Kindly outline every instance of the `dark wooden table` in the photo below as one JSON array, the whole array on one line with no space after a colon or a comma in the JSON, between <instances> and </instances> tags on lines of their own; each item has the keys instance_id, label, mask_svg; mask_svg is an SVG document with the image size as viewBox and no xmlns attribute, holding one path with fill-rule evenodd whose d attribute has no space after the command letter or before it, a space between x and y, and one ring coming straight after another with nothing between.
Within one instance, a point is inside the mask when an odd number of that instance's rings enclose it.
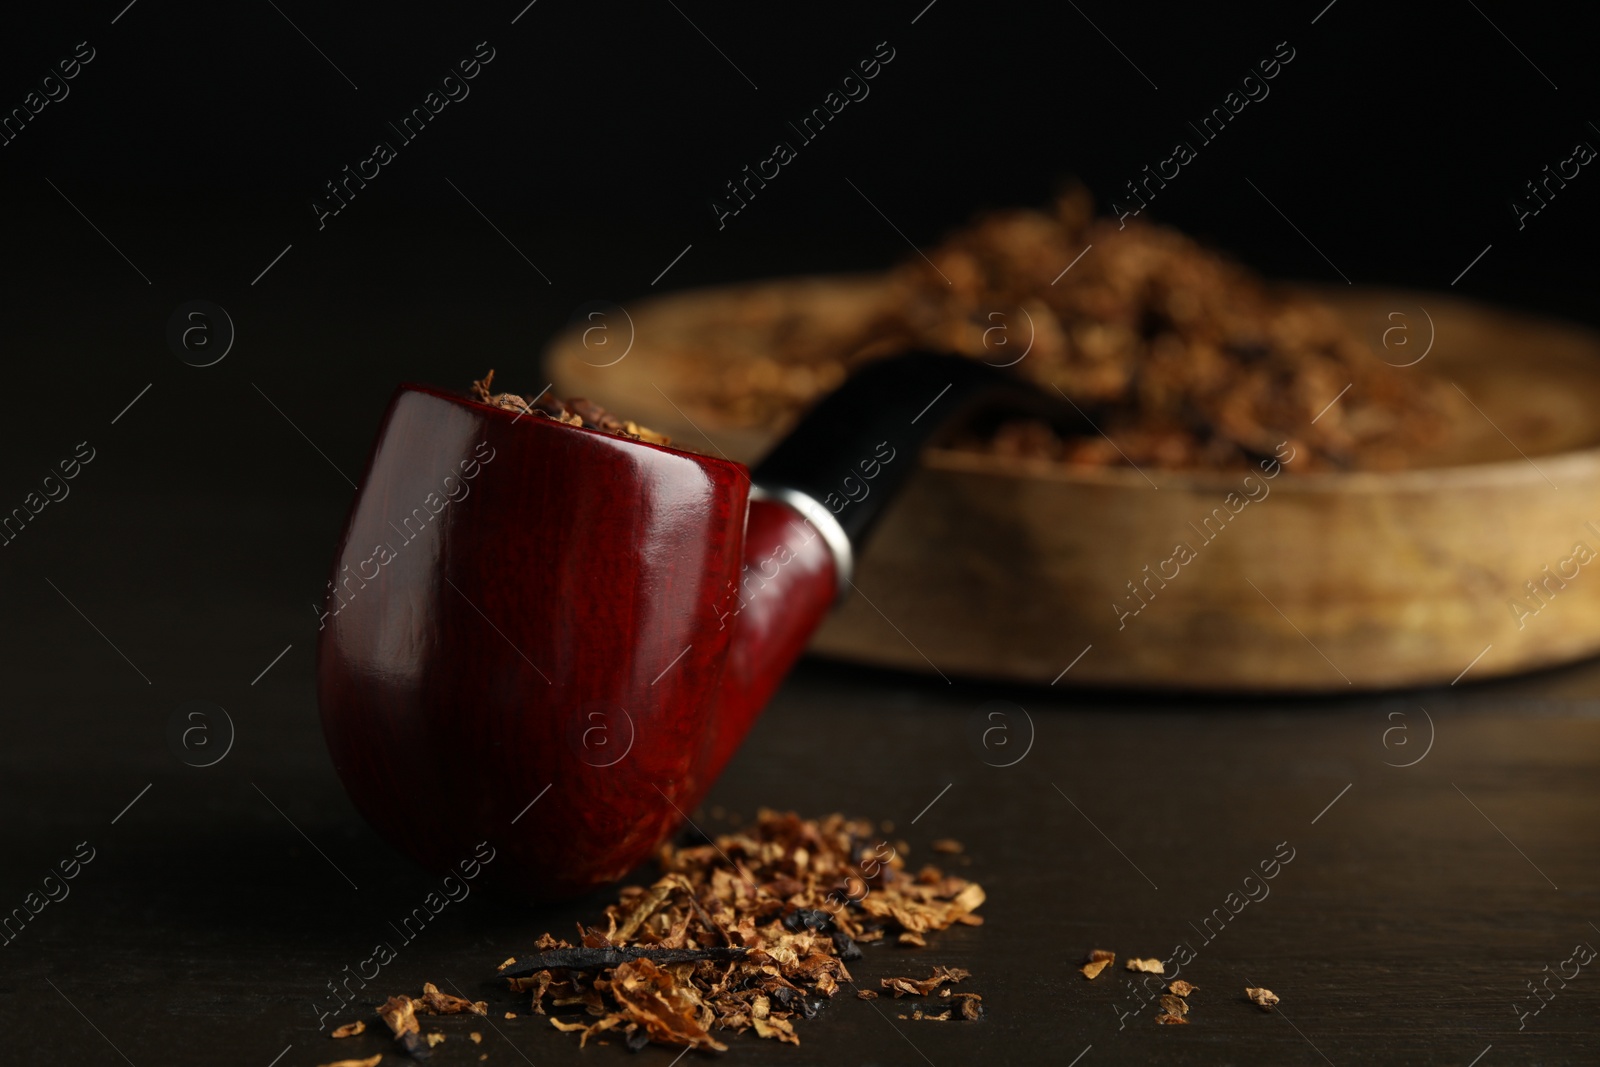
<instances>
[{"instance_id":1,"label":"dark wooden table","mask_svg":"<svg viewBox=\"0 0 1600 1067\"><path fill-rule=\"evenodd\" d=\"M916 864L942 836L966 842L955 868L986 886L985 926L946 931L920 950L873 946L851 969L861 984L943 963L968 967L989 1011L980 1023L903 1022L904 1004L840 997L802 1027L800 1048L737 1038L729 1055L746 1064L1233 1063L1578 1064L1600 1062L1600 977L1592 963L1538 1002L1529 994L1582 944L1600 945L1600 735L1594 663L1514 681L1336 700L1228 700L1013 689L810 663L792 677L698 817L707 828L766 806L817 815L839 809L893 822ZM311 682L314 616L284 590L318 571L344 504L335 496L282 500L86 494L62 503L56 529L7 573L6 744L0 755L0 799L7 814L0 902L21 908L60 862L92 849L93 859L0 949L0 1060L7 1063L312 1065L377 1052L404 1063L380 1031L337 1044L318 1029L317 1001L438 884L377 841L345 799L322 746ZM491 1001L491 1020L444 1019L435 1064L621 1062L621 1045L584 1050L495 986L493 966L546 930L564 932L602 907L603 897L538 910L474 896L445 908L361 994L365 1005L430 982ZM1075 969L1088 948L1170 959L1187 942L1192 1025L1160 1028L1117 969L1089 983ZM212 767L185 766L167 730L185 700L215 701L233 722L232 748ZM1245 985L1269 986L1283 1001L1268 1015L1242 1000ZM1245 880L1264 861L1292 854L1270 882ZM650 1047L638 1062L666 1066L678 1051Z\"/></svg>"}]
</instances>

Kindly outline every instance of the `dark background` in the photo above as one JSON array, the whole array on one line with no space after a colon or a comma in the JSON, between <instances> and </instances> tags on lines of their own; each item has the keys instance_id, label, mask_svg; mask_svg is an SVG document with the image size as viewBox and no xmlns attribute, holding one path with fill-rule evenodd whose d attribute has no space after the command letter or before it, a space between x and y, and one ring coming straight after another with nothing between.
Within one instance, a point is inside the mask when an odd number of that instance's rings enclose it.
<instances>
[{"instance_id":1,"label":"dark background","mask_svg":"<svg viewBox=\"0 0 1600 1067\"><path fill-rule=\"evenodd\" d=\"M320 742L311 683L315 599L383 404L401 379L461 387L493 365L507 388L538 388L540 347L584 303L765 276L886 267L984 208L1041 203L1073 176L1108 202L1283 40L1297 56L1153 204L1150 212L1276 276L1339 282L1323 253L1356 284L1443 290L1491 243L1454 292L1593 323L1593 167L1519 231L1509 201L1581 139L1599 145L1592 40L1580 6L1535 4L1011 5L706 5L702 3L307 6L114 1L13 14L0 37L0 108L11 109L84 39L98 54L0 155L5 383L0 399L0 508L10 509L84 439L97 458L0 556L4 597L1 909L10 909L83 839L99 858L0 955L0 1061L30 1063L240 1063L319 1064L338 1057L308 1005L434 884L378 842L346 803ZM786 689L712 798L748 818L758 804L894 818L920 857L933 837L962 836L992 900L988 927L957 931L924 957L863 960L862 982L944 961L971 966L992 1010L976 1027L896 1023L851 1000L830 1006L796 1050L743 1040L733 1055L770 1063L1042 1061L1221 1063L1459 1062L1596 1062L1598 977L1587 971L1521 1032L1510 1005L1598 922L1594 665L1515 682L1344 701L1232 701L1021 691L809 664ZM1157 956L1285 838L1304 856L1195 968L1198 1026L1117 1033L1116 989L1084 983L1069 966L1090 946ZM430 980L492 998L484 973L537 934L594 914L599 899L537 912L476 899L448 912L381 980L372 1001ZM708 202L883 40L897 52L870 87L720 232ZM310 202L484 39L495 61L320 232ZM1039 739L1030 762L996 773L963 743L976 710L997 698L1031 709ZM228 759L202 771L178 762L164 732L175 707L194 698L226 706L238 735ZM166 345L167 317L192 298L225 306L238 340L217 366L187 367ZM539 1021L495 1020L490 1063L575 1061L576 1044ZM1419 706L1438 721L1438 749L1404 771L1385 731ZM1257 1016L1232 992L1248 978L1286 996L1279 1019ZM459 1024L437 1061L475 1063ZM953 787L915 828L908 822L948 782ZM371 1033L346 1055L384 1050Z\"/></svg>"},{"instance_id":2,"label":"dark background","mask_svg":"<svg viewBox=\"0 0 1600 1067\"><path fill-rule=\"evenodd\" d=\"M981 209L1042 203L1074 176L1105 206L1182 136L1201 152L1148 211L1276 276L1338 283L1339 275L1248 183L1253 182L1355 284L1444 289L1490 243L1457 292L1588 321L1594 272L1588 244L1600 209L1587 169L1520 232L1509 205L1524 183L1568 156L1579 138L1600 146L1591 45L1572 6L1381 5L1359 0L1299 5L993 5L925 4L779 8L540 3L502 5L341 5L335 9L138 1L112 26L118 3L34 11L0 43L0 104L10 108L82 39L98 56L0 155L8 337L7 454L36 464L53 462L60 405L30 401L70 395L71 416L109 419L148 381L153 412L119 427L118 458L156 478L168 445L147 435L183 422L210 445L188 449L187 464L254 493L338 490L338 479L282 461L282 421L248 386L255 381L347 472L358 469L383 401L402 378L462 386L494 365L508 387L535 388L540 346L587 301L635 299L690 244L656 291L772 275L879 268L914 254L899 233L924 247ZM709 203L746 164L754 164L881 40L897 51L870 88L720 232ZM497 57L344 211L319 230L310 203L425 94L484 39ZM163 327L178 304L199 297L227 307L239 334L229 358L202 375L170 358ZM1214 143L1202 146L1187 129L1283 40L1297 55Z\"/></svg>"}]
</instances>

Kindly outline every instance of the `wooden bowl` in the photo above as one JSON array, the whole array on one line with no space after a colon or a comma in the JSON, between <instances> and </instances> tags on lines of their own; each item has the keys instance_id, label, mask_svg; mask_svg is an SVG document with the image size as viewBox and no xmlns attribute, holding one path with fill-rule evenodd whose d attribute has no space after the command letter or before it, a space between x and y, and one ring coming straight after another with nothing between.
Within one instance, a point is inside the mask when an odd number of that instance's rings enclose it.
<instances>
[{"instance_id":1,"label":"wooden bowl","mask_svg":"<svg viewBox=\"0 0 1600 1067\"><path fill-rule=\"evenodd\" d=\"M1391 291L1317 290L1377 346L1385 329L1403 326L1409 344L1376 349L1396 364L1411 363L1456 384L1476 406L1415 469L1395 473L1284 474L1245 485L1245 472L1081 470L933 448L859 561L857 589L815 637L811 650L836 658L920 671L1048 684L1270 692L1413 686L1485 678L1571 661L1600 651L1600 542L1600 337L1588 330L1434 295ZM728 426L697 399L697 384L727 369L697 352L698 340L714 333L756 352L771 341L774 312L792 328L851 334L885 299L881 277L788 280L664 296L611 315L607 352L580 325L557 337L547 350L549 372L562 395L585 395L692 446L747 462L757 459L785 426Z\"/></svg>"}]
</instances>

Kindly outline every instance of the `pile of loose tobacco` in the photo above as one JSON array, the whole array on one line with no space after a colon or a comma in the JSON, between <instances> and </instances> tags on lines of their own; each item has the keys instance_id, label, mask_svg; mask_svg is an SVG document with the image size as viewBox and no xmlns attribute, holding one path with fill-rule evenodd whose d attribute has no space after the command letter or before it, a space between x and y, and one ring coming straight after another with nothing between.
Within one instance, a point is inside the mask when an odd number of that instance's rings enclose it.
<instances>
[{"instance_id":1,"label":"pile of loose tobacco","mask_svg":"<svg viewBox=\"0 0 1600 1067\"><path fill-rule=\"evenodd\" d=\"M490 369L483 379L472 382L471 395L480 402L505 409L552 419L567 425L580 426L661 445L671 445L671 438L630 421L620 419L599 405L584 398L561 399L553 395L548 389L530 401L517 394L507 392L493 393L494 370Z\"/></svg>"},{"instance_id":2,"label":"pile of loose tobacco","mask_svg":"<svg viewBox=\"0 0 1600 1067\"><path fill-rule=\"evenodd\" d=\"M845 961L861 958L859 944L893 938L902 945L922 945L924 934L958 924L981 925L975 911L986 899L980 885L926 866L912 875L897 849L875 832L871 823L833 815L817 821L764 810L753 826L700 845L663 845L658 857L663 876L650 887L626 887L599 926L580 927L578 945L544 935L532 953L506 960L499 968L513 990L529 994L533 1013L551 1013L554 1027L588 1038L614 1031L631 1048L653 1042L710 1050L726 1049L717 1033L753 1031L759 1036L799 1044L795 1021L813 1016L823 1001L853 982ZM949 989L970 974L958 968L936 967L930 979L884 978L880 984L886 995L934 1000L939 1009L916 1008L912 1019L977 1019L982 997ZM876 991L859 990L862 999L876 998Z\"/></svg>"},{"instance_id":3,"label":"pile of loose tobacco","mask_svg":"<svg viewBox=\"0 0 1600 1067\"><path fill-rule=\"evenodd\" d=\"M1068 398L1086 418L1065 431L1036 420L1016 420L974 434L956 446L1011 458L1085 466L1147 465L1170 469L1227 469L1253 466L1287 440L1304 459L1295 470L1386 469L1408 465L1417 446L1436 444L1464 406L1455 390L1411 362L1427 343L1420 336L1386 360L1332 308L1307 296L1274 286L1174 229L1131 218L1095 217L1091 198L1081 187L1062 196L1050 211L1012 210L990 213L894 269L880 301L866 309L841 301L835 324L807 320L801 308L755 294L728 316L732 329L701 329L677 359L703 360L707 345L727 345L725 372L702 377L701 406L725 425L756 426L780 423L864 361L920 347L955 352L1002 367ZM1371 340L1395 322L1376 321Z\"/></svg>"}]
</instances>

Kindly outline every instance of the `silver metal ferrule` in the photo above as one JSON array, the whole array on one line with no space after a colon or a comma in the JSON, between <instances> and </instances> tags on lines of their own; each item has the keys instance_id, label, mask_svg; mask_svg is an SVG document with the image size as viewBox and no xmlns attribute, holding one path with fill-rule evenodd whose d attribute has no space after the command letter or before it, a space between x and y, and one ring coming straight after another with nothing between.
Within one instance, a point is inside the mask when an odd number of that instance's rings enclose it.
<instances>
[{"instance_id":1,"label":"silver metal ferrule","mask_svg":"<svg viewBox=\"0 0 1600 1067\"><path fill-rule=\"evenodd\" d=\"M753 500L769 500L782 503L794 509L821 536L833 559L837 580L836 604L842 601L846 592L852 585L854 559L852 546L843 528L831 511L813 497L801 491L785 487L775 487L752 483L749 498Z\"/></svg>"}]
</instances>

